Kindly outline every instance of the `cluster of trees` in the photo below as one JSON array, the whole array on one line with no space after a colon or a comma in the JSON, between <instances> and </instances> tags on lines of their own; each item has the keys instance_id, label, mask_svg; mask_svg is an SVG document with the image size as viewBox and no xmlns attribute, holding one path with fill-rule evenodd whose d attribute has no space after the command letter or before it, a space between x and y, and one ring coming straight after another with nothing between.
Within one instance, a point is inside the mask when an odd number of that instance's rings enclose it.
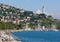
<instances>
[{"instance_id":1,"label":"cluster of trees","mask_svg":"<svg viewBox=\"0 0 60 42\"><path fill-rule=\"evenodd\" d=\"M21 22L19 25L20 28L26 27L26 23L28 23L28 27L31 28L37 28L39 23L40 26L45 26L47 28L53 28L53 27L57 29L60 29L60 21L59 21L55 19L51 16L47 16L44 14L35 14L32 16L31 17L30 21L24 22L26 21Z\"/></svg>"},{"instance_id":2,"label":"cluster of trees","mask_svg":"<svg viewBox=\"0 0 60 42\"><path fill-rule=\"evenodd\" d=\"M30 23L28 25L29 28L37 28L39 23L40 26L45 26L47 28L52 28L52 25L55 25L57 29L60 29L60 21L56 20L51 16L47 16L47 15L43 13L39 14L35 14L31 11L26 11L24 10L24 12L19 12L24 9L19 9L11 6L9 6L11 7L7 9L0 6L0 15L6 16L9 15L9 16L12 15L16 17L16 18L12 18L14 21L18 16L18 13L20 18L18 19L22 19L22 20L26 17L30 17L30 20L28 21L24 21L19 23L21 24L13 24L10 22L5 22L7 23L3 22L0 22L0 29L21 29L26 27L26 23ZM27 19L28 18L26 18L26 19Z\"/></svg>"},{"instance_id":3,"label":"cluster of trees","mask_svg":"<svg viewBox=\"0 0 60 42\"><path fill-rule=\"evenodd\" d=\"M31 28L37 28L39 23L40 26L45 26L47 28L52 28L52 25L55 25L56 29L60 29L60 21L59 21L55 19L51 16L47 16L47 18L45 14L40 14L38 15L33 15L30 20L31 21L24 21L19 23L21 24L13 24L10 22L0 22L0 29L4 30L2 29L6 30L4 29L24 29L26 27L26 23L28 23L28 27Z\"/></svg>"},{"instance_id":4,"label":"cluster of trees","mask_svg":"<svg viewBox=\"0 0 60 42\"><path fill-rule=\"evenodd\" d=\"M18 25L14 24L13 24L10 22L0 22L0 30L12 29L17 29Z\"/></svg>"}]
</instances>

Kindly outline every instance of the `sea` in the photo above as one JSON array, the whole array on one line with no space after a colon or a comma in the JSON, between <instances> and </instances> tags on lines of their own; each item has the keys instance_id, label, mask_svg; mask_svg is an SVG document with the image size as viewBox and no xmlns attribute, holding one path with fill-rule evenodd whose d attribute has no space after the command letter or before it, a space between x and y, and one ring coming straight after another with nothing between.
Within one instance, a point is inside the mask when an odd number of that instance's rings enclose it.
<instances>
[{"instance_id":1,"label":"sea","mask_svg":"<svg viewBox=\"0 0 60 42\"><path fill-rule=\"evenodd\" d=\"M12 34L14 35L20 39L21 41L22 42L60 42L60 31L56 32L57 31L24 31L20 32L16 32Z\"/></svg>"}]
</instances>

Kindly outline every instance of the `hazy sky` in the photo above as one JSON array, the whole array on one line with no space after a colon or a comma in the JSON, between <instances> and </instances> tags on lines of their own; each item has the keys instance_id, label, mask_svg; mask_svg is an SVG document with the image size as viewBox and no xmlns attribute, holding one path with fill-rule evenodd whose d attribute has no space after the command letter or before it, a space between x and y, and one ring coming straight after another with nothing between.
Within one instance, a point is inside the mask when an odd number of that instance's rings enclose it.
<instances>
[{"instance_id":1,"label":"hazy sky","mask_svg":"<svg viewBox=\"0 0 60 42\"><path fill-rule=\"evenodd\" d=\"M0 0L0 3L2 3L6 4L20 8L22 8L26 10L30 10L35 11L38 9L41 9L43 5L45 6L45 10L49 13L51 13L55 18L59 18L60 20L59 16L60 18L60 0Z\"/></svg>"}]
</instances>

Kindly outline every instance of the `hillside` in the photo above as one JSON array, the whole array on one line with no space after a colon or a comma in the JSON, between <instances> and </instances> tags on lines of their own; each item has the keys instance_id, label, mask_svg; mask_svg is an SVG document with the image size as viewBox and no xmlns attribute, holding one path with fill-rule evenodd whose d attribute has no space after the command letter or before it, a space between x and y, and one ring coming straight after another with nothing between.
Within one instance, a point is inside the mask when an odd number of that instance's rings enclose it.
<instances>
[{"instance_id":1,"label":"hillside","mask_svg":"<svg viewBox=\"0 0 60 42\"><path fill-rule=\"evenodd\" d=\"M3 28L7 29L6 28L8 29L9 27L10 29L15 28L26 28L27 24L28 26L28 28L37 29L39 24L40 25L42 29L43 26L48 29L53 29L51 28L55 29L53 28L58 29L60 29L60 21L58 21L51 16L47 16L45 13L35 14L34 15L33 11L29 11L27 10L21 9L11 6L5 4L1 4L0 2L0 23L1 21L0 25L0 29ZM10 25L9 26L9 24L10 24ZM3 26L2 27L2 25L3 25ZM6 26L5 27L5 25L6 25Z\"/></svg>"},{"instance_id":2,"label":"hillside","mask_svg":"<svg viewBox=\"0 0 60 42\"><path fill-rule=\"evenodd\" d=\"M13 7L14 6L5 5L7 4L1 4L0 2L0 14L19 14L25 11L25 10Z\"/></svg>"}]
</instances>

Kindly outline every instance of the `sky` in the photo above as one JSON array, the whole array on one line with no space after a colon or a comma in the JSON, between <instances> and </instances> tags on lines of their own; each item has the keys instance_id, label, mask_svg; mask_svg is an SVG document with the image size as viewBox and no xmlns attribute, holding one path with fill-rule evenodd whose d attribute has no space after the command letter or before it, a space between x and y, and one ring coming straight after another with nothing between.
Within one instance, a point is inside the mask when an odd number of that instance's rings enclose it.
<instances>
[{"instance_id":1,"label":"sky","mask_svg":"<svg viewBox=\"0 0 60 42\"><path fill-rule=\"evenodd\" d=\"M45 9L45 11L51 15L55 18L56 18L60 19L60 0L0 0L0 4L1 3L13 6L19 8L23 8L24 10L28 10L35 11L39 9L41 10L43 5L44 5Z\"/></svg>"}]
</instances>

